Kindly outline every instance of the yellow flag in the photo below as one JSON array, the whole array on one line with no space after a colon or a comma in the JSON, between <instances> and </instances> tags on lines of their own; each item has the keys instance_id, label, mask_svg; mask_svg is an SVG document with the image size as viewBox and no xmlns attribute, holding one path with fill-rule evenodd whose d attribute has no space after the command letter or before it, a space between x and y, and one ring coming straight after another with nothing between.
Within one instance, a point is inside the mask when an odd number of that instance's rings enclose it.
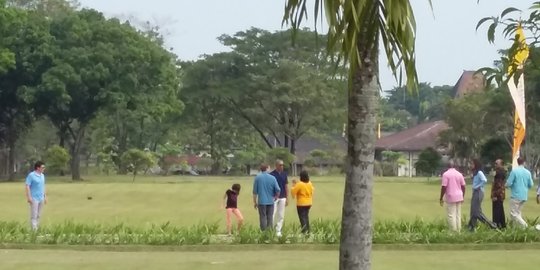
<instances>
[{"instance_id":1,"label":"yellow flag","mask_svg":"<svg viewBox=\"0 0 540 270\"><path fill-rule=\"evenodd\" d=\"M529 49L527 45L522 27L519 25L517 29L515 41L517 44L516 53L512 56L509 68L508 69L508 75L512 77L508 82L508 87L515 105L514 126L513 147L512 152L513 162L513 166L517 166L517 159L520 154L520 147L525 137L526 131L526 122L524 82L523 70L523 66L529 54ZM515 79L516 75L518 77L517 82Z\"/></svg>"},{"instance_id":2,"label":"yellow flag","mask_svg":"<svg viewBox=\"0 0 540 270\"><path fill-rule=\"evenodd\" d=\"M515 44L516 42L517 46L516 51L511 60L511 62L508 68L508 74L513 76L514 74L514 68L517 68L518 70L523 68L523 64L527 59L529 55L529 48L526 42L526 41L523 29L519 24L516 31Z\"/></svg>"}]
</instances>

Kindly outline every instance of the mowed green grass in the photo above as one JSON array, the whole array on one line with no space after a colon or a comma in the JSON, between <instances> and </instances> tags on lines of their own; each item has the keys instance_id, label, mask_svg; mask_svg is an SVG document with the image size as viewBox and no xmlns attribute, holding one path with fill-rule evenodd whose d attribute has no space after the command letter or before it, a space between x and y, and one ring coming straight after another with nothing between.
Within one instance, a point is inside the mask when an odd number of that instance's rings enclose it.
<instances>
[{"instance_id":1,"label":"mowed green grass","mask_svg":"<svg viewBox=\"0 0 540 270\"><path fill-rule=\"evenodd\" d=\"M159 270L180 269L188 269L209 270L222 269L249 270L253 269L266 270L294 269L299 270L337 269L338 263L338 251L298 250L265 250L236 252L232 251L216 252L114 252L84 251L46 250L0 250L0 259L3 270L31 270L38 269L42 270L85 269L116 270L149 269ZM538 262L538 250L520 250L472 251L373 251L372 270L423 270L486 269L495 270L518 269L534 269Z\"/></svg>"},{"instance_id":2,"label":"mowed green grass","mask_svg":"<svg viewBox=\"0 0 540 270\"><path fill-rule=\"evenodd\" d=\"M219 223L223 228L225 211L219 207L224 193L236 181L242 185L239 204L247 223L258 225L258 215L252 204L252 177L139 177L133 184L130 177L108 177L92 176L81 182L69 182L64 179L51 179L47 185L49 202L44 211L42 221L44 225L63 222L67 220L79 223L114 224L121 223L131 226L148 226L152 224L161 224L169 222L176 226L188 226L203 223ZM440 189L438 179L434 178L429 182L424 179L377 179L374 186L374 216L377 221L390 220L413 220L419 218L429 221L445 219L445 210L438 203ZM311 219L340 219L343 196L343 177L321 177L313 176L312 180L315 187L314 203L311 213ZM29 213L28 206L25 199L23 182L0 184L0 220L9 221L27 222ZM522 212L529 218L535 218L540 212L540 208L531 199ZM294 201L286 209L286 224L291 222L298 223ZM463 210L463 215L468 216L471 191L469 185ZM483 206L485 215L491 218L491 203L487 195ZM534 199L533 190L529 198ZM485 187L488 192L490 187Z\"/></svg>"}]
</instances>

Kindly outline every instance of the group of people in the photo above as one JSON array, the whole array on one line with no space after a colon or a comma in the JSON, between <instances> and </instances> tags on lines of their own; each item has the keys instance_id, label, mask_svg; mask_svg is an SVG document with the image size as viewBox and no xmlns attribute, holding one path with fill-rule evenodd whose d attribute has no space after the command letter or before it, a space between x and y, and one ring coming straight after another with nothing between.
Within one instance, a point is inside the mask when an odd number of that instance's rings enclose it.
<instances>
[{"instance_id":1,"label":"group of people","mask_svg":"<svg viewBox=\"0 0 540 270\"><path fill-rule=\"evenodd\" d=\"M482 166L479 160L473 160L471 165L472 177L472 191L470 215L468 226L469 231L475 231L478 221L485 224L492 229L502 229L506 228L506 218L504 210L504 202L507 188L511 189L510 206L510 216L513 221L525 228L529 226L522 216L522 209L528 198L528 190L533 187L533 182L531 172L524 167L525 160L520 157L517 160L518 167L513 167L508 177L502 160L498 158L495 162L495 174L491 190L492 210L492 220L489 220L484 214L481 207L484 196L484 187L487 182L487 178L482 170ZM447 220L450 229L454 231L461 231L461 207L464 200L466 185L463 175L456 169L453 161L449 161L448 165L448 169L442 176L442 181L440 193L440 205L442 206L446 203ZM538 187L536 201L540 204L540 187Z\"/></svg>"},{"instance_id":2,"label":"group of people","mask_svg":"<svg viewBox=\"0 0 540 270\"><path fill-rule=\"evenodd\" d=\"M276 160L276 168L272 172L268 173L268 166L264 164L260 167L261 172L256 176L253 185L253 198L254 208L258 210L261 230L272 229L274 220L276 221L275 231L278 236L282 236L282 230L285 212L285 208L288 204L289 197L288 180L287 174L284 170L284 164L282 160ZM47 196L45 186L45 164L41 161L34 163L34 170L27 175L25 183L26 199L30 207L30 222L32 230L37 230L44 205L47 203ZM309 220L309 212L311 208L314 188L306 171L300 172L300 181L292 180L293 185L290 191L292 198L296 198L297 204L297 210L300 221L302 232L306 233L310 231ZM227 190L224 196L226 215L227 233L232 234L232 217L235 216L238 223L238 230L243 226L243 217L238 205L238 198L241 188L241 184L233 184L231 188Z\"/></svg>"},{"instance_id":3,"label":"group of people","mask_svg":"<svg viewBox=\"0 0 540 270\"><path fill-rule=\"evenodd\" d=\"M476 159L471 163L472 179L472 191L470 215L468 230L474 231L479 221L494 229L504 229L506 225L506 218L504 210L504 201L506 197L506 188L510 189L511 193L509 206L511 219L524 229L529 226L522 216L522 209L528 198L528 190L534 186L531 172L524 167L524 158L517 158L518 166L513 168L508 176L501 159L494 161L495 172L490 195L492 202L492 220L488 219L483 212L481 205L483 200L487 178L482 169L481 163ZM285 209L289 203L288 175L284 170L284 164L282 160L277 160L275 170L268 172L268 165L262 164L260 168L260 172L255 178L253 184L253 205L259 214L260 229L264 231L275 228L277 237L281 237L285 213ZM461 208L465 197L466 185L463 174L458 171L453 161L449 161L447 171L443 173L440 194L440 206L446 205L447 219L450 230L461 231ZM45 186L45 164L39 161L34 164L34 169L26 178L26 198L30 208L30 222L32 230L37 230L42 210L47 201ZM296 199L296 206L302 232L307 234L310 230L309 214L313 201L314 188L309 178L307 171L301 171L299 181L292 179L291 197ZM227 233L232 234L232 217L236 216L238 231L242 227L244 218L238 206L238 198L241 188L240 184L233 184L231 188L226 191L223 200L225 202ZM536 201L540 205L540 185L537 191Z\"/></svg>"},{"instance_id":4,"label":"group of people","mask_svg":"<svg viewBox=\"0 0 540 270\"><path fill-rule=\"evenodd\" d=\"M274 220L275 222L275 230L278 237L282 237L282 231L285 213L285 209L288 205L289 201L288 175L284 170L284 164L282 160L277 160L275 165L275 170L268 172L268 167L265 163L260 166L260 172L255 178L253 184L253 207L258 210L260 229L263 231L274 229ZM309 178L307 171L300 172L300 181L292 179L292 187L290 191L291 197L296 199L297 205L297 211L300 222L302 232L307 234L310 230L309 219L309 212L312 205L314 188ZM223 198L226 210L226 225L228 234L232 234L232 216L235 216L238 224L237 228L239 231L243 224L243 217L241 212L238 208L238 197L241 188L240 184L233 184L231 188L227 190Z\"/></svg>"},{"instance_id":5,"label":"group of people","mask_svg":"<svg viewBox=\"0 0 540 270\"><path fill-rule=\"evenodd\" d=\"M531 172L524 167L524 158L517 158L518 166L513 168L508 176L501 158L495 161L495 172L490 195L492 202L492 220L488 219L483 212L481 205L483 200L487 178L482 169L481 163L476 159L471 163L472 179L472 191L470 215L468 230L474 231L479 221L494 229L504 229L506 225L506 218L504 210L504 201L506 197L506 188L510 189L511 193L509 206L511 220L525 228L529 226L522 216L522 209L528 198L528 190L534 186ZM260 229L264 231L275 228L277 237L281 237L285 213L285 209L289 203L288 175L283 169L284 164L282 160L277 160L275 170L268 172L268 165L262 164L260 168L260 172L255 178L253 184L253 205L259 214ZM447 219L450 230L461 231L461 208L465 197L466 185L463 174L456 170L454 162L449 160L447 171L443 173L440 194L440 206L446 205ZM26 178L26 198L30 208L30 221L32 230L37 230L42 210L47 201L45 186L45 164L39 161L34 164L34 169ZM299 181L292 179L291 197L296 199L296 206L302 232L307 234L310 230L309 214L313 201L314 188L309 178L307 171L301 171ZM244 219L238 205L238 198L241 188L240 184L233 184L231 188L226 191L223 200L225 202L227 233L232 234L232 216L236 217L238 224L238 231L242 227ZM536 201L540 204L540 185L537 191Z\"/></svg>"}]
</instances>

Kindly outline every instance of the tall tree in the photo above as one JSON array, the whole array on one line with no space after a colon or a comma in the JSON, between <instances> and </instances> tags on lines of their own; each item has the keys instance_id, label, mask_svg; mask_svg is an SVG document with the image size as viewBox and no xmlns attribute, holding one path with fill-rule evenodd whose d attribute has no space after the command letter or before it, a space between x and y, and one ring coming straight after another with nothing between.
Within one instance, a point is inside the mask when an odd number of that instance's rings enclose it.
<instances>
[{"instance_id":1,"label":"tall tree","mask_svg":"<svg viewBox=\"0 0 540 270\"><path fill-rule=\"evenodd\" d=\"M276 145L290 149L291 154L295 152L295 142L308 132L325 129L338 133L342 123L338 115L344 111L345 99L339 93L345 90L345 85L342 69L337 70L334 76L329 76L331 70L335 70L330 58L327 57L321 44L325 44L327 38L319 35L319 42L312 31L304 30L298 30L296 44L289 39L291 30L272 33L256 28L252 28L248 30L239 32L232 36L224 35L219 38L222 43L233 50L234 60L228 63L239 71L240 76L227 79L236 81L237 88L229 88L230 92L225 92L233 109L258 132L270 148Z\"/></svg>"},{"instance_id":2,"label":"tall tree","mask_svg":"<svg viewBox=\"0 0 540 270\"><path fill-rule=\"evenodd\" d=\"M51 33L56 41L54 45L55 65L46 72L43 77L44 81L36 91L37 112L47 115L58 129L60 138L60 147L69 144L71 159L70 165L73 180L81 180L79 168L81 147L86 134L86 128L99 110L107 101L106 87L110 81L110 68L113 64L115 52L110 41L114 24L107 25L106 21L98 12L87 10L79 12L71 12L54 18L51 23Z\"/></svg>"},{"instance_id":3,"label":"tall tree","mask_svg":"<svg viewBox=\"0 0 540 270\"><path fill-rule=\"evenodd\" d=\"M36 14L13 8L5 8L0 11L7 15L11 14L12 18L7 18L8 31L3 33L2 38L5 48L11 52L15 61L6 71L0 74L0 131L4 132L3 137L8 148L8 172L10 181L14 179L16 167L16 141L31 125L33 121L32 107L27 103L29 97L25 94L27 89L34 88L41 83L41 76L52 64L52 60L50 47L52 39L48 32L48 24L45 18Z\"/></svg>"},{"instance_id":4,"label":"tall tree","mask_svg":"<svg viewBox=\"0 0 540 270\"><path fill-rule=\"evenodd\" d=\"M400 109L396 109L394 105L390 103L387 98L382 98L382 96L379 100L378 116L378 121L381 126L381 131L400 131L406 128L414 126L416 123L416 119L411 113L406 110Z\"/></svg>"},{"instance_id":5,"label":"tall tree","mask_svg":"<svg viewBox=\"0 0 540 270\"><path fill-rule=\"evenodd\" d=\"M256 85L248 95L259 98L253 99L253 112L266 121L267 128L277 135L283 135L280 145L289 149L290 153L295 154L297 141L308 132L325 129L325 124L334 124L338 118L337 114L343 112L337 97L344 89L344 85L338 85L333 79L329 79L325 72L292 60L285 60L279 59L277 68L265 70L254 84ZM339 132L340 123L338 122L337 129L332 130L334 134ZM276 138L278 142L282 138Z\"/></svg>"},{"instance_id":6,"label":"tall tree","mask_svg":"<svg viewBox=\"0 0 540 270\"><path fill-rule=\"evenodd\" d=\"M347 128L348 150L346 165L346 178L342 217L339 268L343 270L370 269L371 265L372 230L372 202L373 170L376 117L379 88L379 44L383 45L390 66L395 74L400 67L404 68L409 89L416 89L417 79L415 67L415 20L409 0L316 0L315 5L316 18L325 14L328 24L328 51L344 61L349 68L348 119ZM307 0L288 0L285 7L284 21L292 24L293 29L298 29L303 20L307 15Z\"/></svg>"},{"instance_id":7,"label":"tall tree","mask_svg":"<svg viewBox=\"0 0 540 270\"><path fill-rule=\"evenodd\" d=\"M226 159L227 155L238 149L243 149L242 145L245 138L250 136L250 132L245 131L250 128L242 118L236 116L230 102L231 97L224 93L230 93L243 85L237 83L241 78L247 76L232 64L236 55L228 53L218 53L192 63L184 63L182 98L186 105L186 112L181 118L185 128L191 129L192 135L187 137L195 138L189 141L190 151L209 151L213 162L212 169L213 175L219 172Z\"/></svg>"},{"instance_id":8,"label":"tall tree","mask_svg":"<svg viewBox=\"0 0 540 270\"><path fill-rule=\"evenodd\" d=\"M3 38L0 41L0 74L6 72L8 68L14 67L15 61L15 56L13 52L9 48L9 42L12 39L6 39L6 37L10 36L13 30L12 25L13 23L20 14L15 10L13 9L6 8L4 0L0 0L0 32Z\"/></svg>"},{"instance_id":9,"label":"tall tree","mask_svg":"<svg viewBox=\"0 0 540 270\"><path fill-rule=\"evenodd\" d=\"M489 101L487 97L487 93L467 94L467 98L451 100L448 104L446 121L451 128L443 133L443 140L456 146L463 145L464 149L455 148L455 157L459 157L464 159L464 164L468 164L467 161L478 155L481 146L487 137L490 131L486 126L484 122L489 115L485 109L488 107Z\"/></svg>"},{"instance_id":10,"label":"tall tree","mask_svg":"<svg viewBox=\"0 0 540 270\"><path fill-rule=\"evenodd\" d=\"M14 38L13 27L15 19L21 15L13 9L6 8L5 1L0 0L0 34L2 37L0 40L0 76L4 76L6 72L13 68L15 64L15 54L11 49ZM13 120L5 117L5 109L8 112L12 110L11 106L7 106L13 101L7 99L6 96L14 97L14 93L5 89L0 88L0 175L7 175L12 174L13 169L9 163L11 153L7 153L11 150L6 144L10 140L6 140L8 132L8 127L12 125ZM7 104L3 103L8 100Z\"/></svg>"},{"instance_id":11,"label":"tall tree","mask_svg":"<svg viewBox=\"0 0 540 270\"><path fill-rule=\"evenodd\" d=\"M69 143L72 179L77 180L81 179L80 170L80 154L89 124L101 110L112 104L125 104L135 111L150 107L156 116L178 104L177 94L179 85L174 57L153 40L138 31L127 23L123 24L115 19L107 19L96 10L84 10L63 14L52 18L50 30L55 39L54 49L55 65L43 75L43 82L35 91L36 110L48 116L60 132L61 143ZM170 106L162 103L158 106L151 106L164 99L172 101Z\"/></svg>"},{"instance_id":12,"label":"tall tree","mask_svg":"<svg viewBox=\"0 0 540 270\"><path fill-rule=\"evenodd\" d=\"M411 94L406 87L397 87L391 90L387 91L388 95L387 99L388 103L394 105L395 109L408 111L412 115L413 115L419 123L424 122L443 119L444 115L444 109L446 102L452 98L453 91L453 87L449 86L437 86L433 87L428 83L420 83L417 92Z\"/></svg>"},{"instance_id":13,"label":"tall tree","mask_svg":"<svg viewBox=\"0 0 540 270\"><path fill-rule=\"evenodd\" d=\"M125 45L126 54L122 57L124 63L133 62L137 65L121 65L114 70L112 76L119 79L115 82L119 87L113 94L114 102L108 103L101 112L103 117L107 136L113 139L115 157L121 157L129 148L150 149L155 150L160 143L165 143L168 134L177 124L183 109L183 105L179 93L180 85L179 66L176 62L176 56L162 48L163 43L160 35L152 30L141 32L133 38L136 42ZM120 159L113 158L121 173L125 173L125 169ZM127 80L122 79L127 75Z\"/></svg>"}]
</instances>

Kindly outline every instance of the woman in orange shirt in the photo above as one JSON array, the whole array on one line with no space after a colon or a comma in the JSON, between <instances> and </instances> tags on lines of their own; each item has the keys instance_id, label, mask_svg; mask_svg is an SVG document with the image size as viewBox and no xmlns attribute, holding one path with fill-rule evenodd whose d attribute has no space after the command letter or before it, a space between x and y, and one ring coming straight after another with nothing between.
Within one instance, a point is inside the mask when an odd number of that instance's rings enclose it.
<instances>
[{"instance_id":1,"label":"woman in orange shirt","mask_svg":"<svg viewBox=\"0 0 540 270\"><path fill-rule=\"evenodd\" d=\"M311 182L310 182L308 173L305 170L300 173L300 182L293 181L293 186L291 190L291 194L293 198L296 198L297 206L297 211L303 233L309 233L310 229L309 220L309 212L312 205L313 192L314 188Z\"/></svg>"}]
</instances>

